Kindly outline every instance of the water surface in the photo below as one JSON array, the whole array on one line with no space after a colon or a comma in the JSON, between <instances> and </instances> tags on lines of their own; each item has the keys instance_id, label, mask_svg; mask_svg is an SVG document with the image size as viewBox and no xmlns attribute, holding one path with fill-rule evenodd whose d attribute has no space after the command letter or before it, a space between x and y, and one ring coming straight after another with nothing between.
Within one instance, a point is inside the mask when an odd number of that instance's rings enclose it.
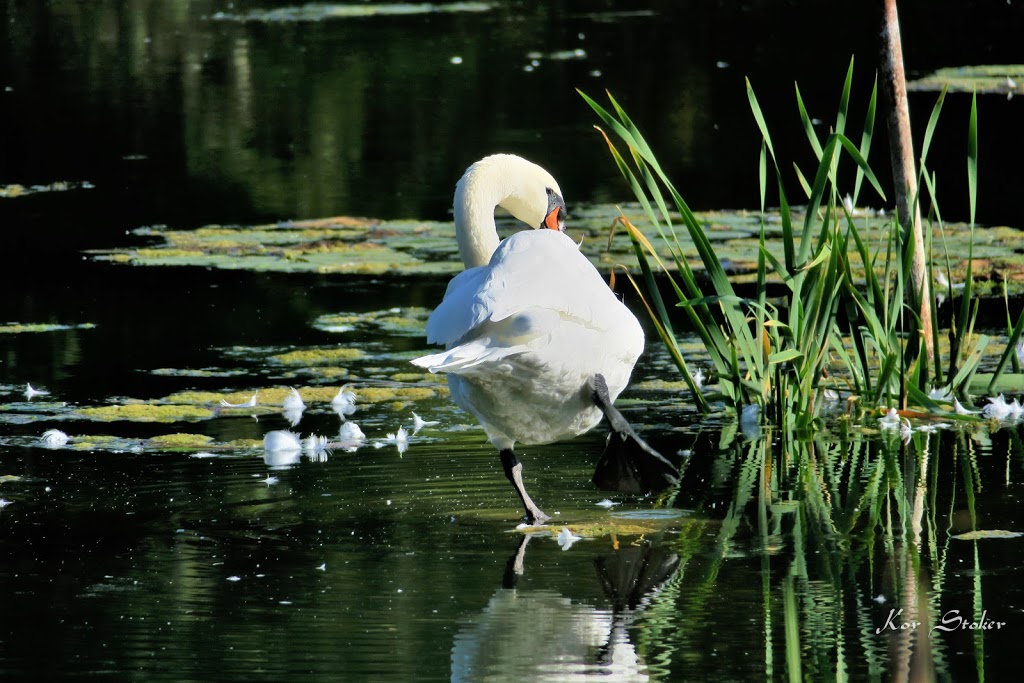
<instances>
[{"instance_id":1,"label":"water surface","mask_svg":"<svg viewBox=\"0 0 1024 683\"><path fill-rule=\"evenodd\" d=\"M810 445L770 432L748 438L722 415L699 420L684 392L641 383L673 377L666 358L652 344L620 406L656 447L686 463L680 487L659 498L612 497L588 484L604 433L522 451L530 491L555 521L532 536L517 527L520 510L482 431L449 403L438 383L409 374L407 360L426 349L421 335L369 326L343 334L316 327L319 316L435 305L445 281L137 268L84 260L81 249L137 244L134 227L287 220L337 214L444 220L455 180L470 160L499 149L529 155L555 171L570 202L621 201L626 193L574 88L611 89L643 126L695 208L755 207L757 142L742 81L749 75L778 134L776 146L806 151L791 98L794 78L824 133L851 53L863 99L873 76L875 20L853 3L826 12L809 3L706 7L697 3L494 3L489 11L310 21L242 19L283 3L129 0L120 3L6 2L2 6L0 184L48 185L44 191L1 200L0 322L65 325L72 329L0 335L0 596L0 674L12 680L101 677L117 680L564 680L573 676L616 680L806 679L935 677L946 681L1004 677L1017 666L1014 647L1021 628L1020 538L954 539L969 530L1019 531L1023 450L1018 425L983 425L894 440L866 416ZM186 389L229 393L297 387L331 393L348 381L364 396L354 416L369 439L360 449L309 456L264 453L263 434L280 429L334 436L341 422L325 399L313 400L295 427L273 406L253 416L242 409L168 423L86 420L77 409L162 400ZM1014 62L1018 6L972 7L954 19L928 5L902 7L909 71L918 73L960 62ZM982 99L981 221L1016 223L1016 137L998 134L1019 118L1022 99ZM949 145L935 145L933 163L949 193L946 217L964 218L961 181L966 100L949 97ZM286 367L267 359L292 350L334 346L364 352L344 368ZM933 631L951 611L1005 623L1000 629ZM412 423L412 412L440 423L416 433L402 456L386 435ZM434 396L367 401L369 388L428 387ZM913 659L911 630L886 629L892 609L920 614ZM210 437L207 446L163 448L152 438L178 433ZM39 438L50 427L70 434L68 447L47 449ZM556 536L565 525L585 537L565 549ZM912 94L915 112L929 111L931 94ZM27 400L27 382L50 393Z\"/></svg>"}]
</instances>

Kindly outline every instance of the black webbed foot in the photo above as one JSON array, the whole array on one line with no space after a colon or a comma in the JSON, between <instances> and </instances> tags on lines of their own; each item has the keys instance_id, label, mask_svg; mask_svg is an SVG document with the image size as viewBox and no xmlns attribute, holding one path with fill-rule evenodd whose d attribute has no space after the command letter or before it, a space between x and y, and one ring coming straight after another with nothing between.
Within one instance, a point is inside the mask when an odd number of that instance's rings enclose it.
<instances>
[{"instance_id":1,"label":"black webbed foot","mask_svg":"<svg viewBox=\"0 0 1024 683\"><path fill-rule=\"evenodd\" d=\"M611 429L605 450L596 468L592 481L598 488L626 493L644 494L664 489L678 481L679 471L670 461L646 443L632 428L622 415L612 404L604 377L598 373L591 381L589 386L593 400L608 419Z\"/></svg>"}]
</instances>

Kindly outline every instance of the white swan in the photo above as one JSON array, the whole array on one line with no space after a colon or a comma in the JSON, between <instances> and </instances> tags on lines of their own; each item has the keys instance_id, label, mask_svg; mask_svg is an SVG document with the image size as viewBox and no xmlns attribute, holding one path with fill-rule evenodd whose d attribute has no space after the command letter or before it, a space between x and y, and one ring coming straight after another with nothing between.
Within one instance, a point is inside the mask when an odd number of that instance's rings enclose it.
<instances>
[{"instance_id":1,"label":"white swan","mask_svg":"<svg viewBox=\"0 0 1024 683\"><path fill-rule=\"evenodd\" d=\"M428 342L443 344L447 350L411 361L420 367L447 374L453 400L480 420L492 444L499 449L506 475L514 485L531 521L542 522L548 518L526 494L513 444L543 444L573 437L592 429L605 413L622 440L639 442L640 450L659 460L664 481L674 481L676 469L639 440L611 404L627 384L634 364L644 348L644 335L638 320L617 298L571 238L564 233L565 206L557 183L545 169L514 155L495 154L472 164L455 186L454 216L460 256L467 269L451 280L443 300L427 322ZM522 230L499 243L493 213L500 206L535 230ZM625 470L636 473L637 465L614 458L615 479Z\"/></svg>"}]
</instances>

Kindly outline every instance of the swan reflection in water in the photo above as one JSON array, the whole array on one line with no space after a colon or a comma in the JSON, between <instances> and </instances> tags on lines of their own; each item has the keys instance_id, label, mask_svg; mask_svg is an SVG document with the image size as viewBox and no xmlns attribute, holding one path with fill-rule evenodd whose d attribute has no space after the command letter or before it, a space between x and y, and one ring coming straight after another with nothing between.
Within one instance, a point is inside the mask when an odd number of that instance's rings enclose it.
<instances>
[{"instance_id":1,"label":"swan reflection in water","mask_svg":"<svg viewBox=\"0 0 1024 683\"><path fill-rule=\"evenodd\" d=\"M526 535L507 564L503 588L496 592L481 613L471 618L456 635L451 658L451 681L528 680L572 681L578 680L627 681L648 681L647 667L630 640L629 627L642 617L647 606L675 574L679 566L679 557L665 547L639 546L624 547L595 558L596 577L611 605L610 610L574 601L551 589L517 589L516 585L525 568L525 552L531 537Z\"/></svg>"}]
</instances>

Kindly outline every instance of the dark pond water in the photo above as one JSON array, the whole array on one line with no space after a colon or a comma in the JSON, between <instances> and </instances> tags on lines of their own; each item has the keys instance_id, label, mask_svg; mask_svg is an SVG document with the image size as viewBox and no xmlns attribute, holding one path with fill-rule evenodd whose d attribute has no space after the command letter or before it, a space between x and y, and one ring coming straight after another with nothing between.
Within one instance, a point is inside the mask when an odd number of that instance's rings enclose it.
<instances>
[{"instance_id":1,"label":"dark pond water","mask_svg":"<svg viewBox=\"0 0 1024 683\"><path fill-rule=\"evenodd\" d=\"M796 78L814 116L830 119L849 57L856 55L861 108L872 77L877 19L852 2L818 9L818 3L518 2L456 12L299 21L326 9L263 2L16 2L2 2L0 185L50 185L49 191L1 199L0 322L90 327L0 332L0 675L6 680L560 680L994 679L1016 670L1024 597L1020 588L1021 538L954 539L970 530L1018 531L1024 452L1016 424L915 432L905 443L867 417L808 445L771 432L745 436L725 417L699 421L682 390L655 381L675 378L664 355L652 344L621 407L663 453L680 453L686 469L679 488L657 498L610 497L588 483L604 434L523 451L530 489L555 520L546 532L516 531L518 510L496 456L472 421L449 404L440 385L410 374L407 360L424 350L421 313L439 301L445 281L353 278L116 266L83 259L81 249L136 243L129 230L150 223L181 227L341 214L445 219L454 181L469 161L495 150L517 151L551 168L572 202L618 201L626 193L574 88L613 91L645 129L695 207L751 207L757 203L757 139L742 84L750 76L783 146L807 154L791 97ZM940 12L931 3L904 3L907 67L913 74L952 64L1017 62L1018 5L975 3ZM335 437L341 424L328 399L344 382L355 381L364 444L352 451L267 454L260 443L267 432L291 428L278 405L233 410L201 397L163 422L94 419L107 407L132 404L154 411L188 402L178 391L270 393L297 386L309 406L294 431ZM1020 99L982 98L981 221L1017 224ZM961 218L966 97L949 97L948 143L935 146L933 164L949 193L944 215ZM352 348L340 368L284 362L289 350ZM413 426L413 411L429 421L402 455L386 435ZM67 447L46 448L39 438L52 427L71 435ZM914 94L910 105L923 117L935 95ZM165 440L173 433L208 439L185 448ZM325 315L348 313L351 329L323 324ZM568 546L556 537L565 525L585 538ZM25 397L27 382L50 394Z\"/></svg>"}]
</instances>

